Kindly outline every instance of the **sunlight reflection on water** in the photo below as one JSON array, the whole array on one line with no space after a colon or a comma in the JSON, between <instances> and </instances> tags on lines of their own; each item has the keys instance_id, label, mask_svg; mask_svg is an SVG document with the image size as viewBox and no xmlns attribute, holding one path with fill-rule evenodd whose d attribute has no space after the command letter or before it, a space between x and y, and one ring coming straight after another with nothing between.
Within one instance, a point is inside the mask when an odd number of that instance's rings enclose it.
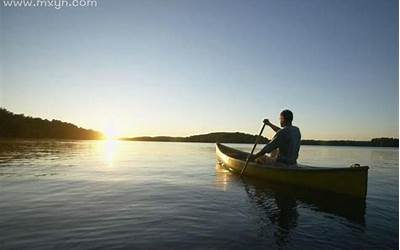
<instances>
[{"instance_id":1,"label":"sunlight reflection on water","mask_svg":"<svg viewBox=\"0 0 400 250\"><path fill-rule=\"evenodd\" d=\"M116 154L118 150L119 141L118 141L114 139L108 139L110 140L105 140L101 146L106 160L110 167L111 166L113 165L113 160L115 160Z\"/></svg>"},{"instance_id":2,"label":"sunlight reflection on water","mask_svg":"<svg viewBox=\"0 0 400 250\"><path fill-rule=\"evenodd\" d=\"M225 191L227 191L227 186L230 180L230 176L231 174L229 171L217 164L216 165L216 173L215 184L218 189Z\"/></svg>"}]
</instances>

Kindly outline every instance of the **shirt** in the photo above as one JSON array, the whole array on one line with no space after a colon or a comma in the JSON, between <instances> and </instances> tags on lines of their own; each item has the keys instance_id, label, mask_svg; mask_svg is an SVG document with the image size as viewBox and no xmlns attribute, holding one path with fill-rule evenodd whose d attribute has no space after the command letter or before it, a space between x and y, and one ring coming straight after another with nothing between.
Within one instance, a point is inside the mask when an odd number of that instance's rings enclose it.
<instances>
[{"instance_id":1,"label":"shirt","mask_svg":"<svg viewBox=\"0 0 400 250\"><path fill-rule=\"evenodd\" d=\"M284 127L278 131L270 142L264 147L263 152L269 153L278 148L279 152L277 159L278 162L281 162L289 165L296 164L300 147L301 136L299 128L294 126L289 125Z\"/></svg>"}]
</instances>

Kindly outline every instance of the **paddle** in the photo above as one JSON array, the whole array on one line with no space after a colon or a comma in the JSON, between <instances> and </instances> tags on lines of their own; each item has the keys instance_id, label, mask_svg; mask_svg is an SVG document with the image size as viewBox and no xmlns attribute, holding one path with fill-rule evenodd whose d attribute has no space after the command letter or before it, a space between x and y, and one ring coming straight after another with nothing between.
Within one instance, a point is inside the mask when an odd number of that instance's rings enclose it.
<instances>
[{"instance_id":1,"label":"paddle","mask_svg":"<svg viewBox=\"0 0 400 250\"><path fill-rule=\"evenodd\" d=\"M242 176L246 169L249 161L254 152L255 149L258 143L258 141L261 136L266 125L265 123L264 123L259 134L256 138L255 143L251 151L251 152L248 156L246 160L245 166L243 168L241 172L240 176Z\"/></svg>"}]
</instances>

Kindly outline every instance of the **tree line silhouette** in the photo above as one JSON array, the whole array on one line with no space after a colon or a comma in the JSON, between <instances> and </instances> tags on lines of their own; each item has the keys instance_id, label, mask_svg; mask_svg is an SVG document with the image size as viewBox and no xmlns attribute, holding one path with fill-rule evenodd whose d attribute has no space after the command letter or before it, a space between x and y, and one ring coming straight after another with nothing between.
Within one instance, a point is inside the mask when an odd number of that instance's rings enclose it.
<instances>
[{"instance_id":1,"label":"tree line silhouette","mask_svg":"<svg viewBox=\"0 0 400 250\"><path fill-rule=\"evenodd\" d=\"M22 114L15 114L3 108L0 108L0 138L27 138L50 139L104 139L103 134L94 130L81 128L73 124L56 120L50 120L26 116ZM257 135L253 135L239 132L217 132L205 134L195 135L185 137L179 137L161 136L151 137L147 136L127 138L122 138L123 140L142 141L175 142L196 142L213 143L217 142L226 143L254 143ZM399 147L399 138L374 138L368 141L334 140L327 141L321 140L302 140L301 145L349 146L361 146L384 147ZM268 143L269 140L265 137L261 137L258 142L262 144Z\"/></svg>"},{"instance_id":2,"label":"tree line silhouette","mask_svg":"<svg viewBox=\"0 0 400 250\"><path fill-rule=\"evenodd\" d=\"M211 133L198 135L194 135L186 137L179 137L161 136L157 136L153 137L147 136L128 138L123 138L124 140L143 141L148 141L171 142L208 142L208 143L212 142L235 143L254 143L257 137L254 135L238 132L214 132L216 133ZM259 143L267 143L268 139L264 137L259 138Z\"/></svg>"},{"instance_id":3,"label":"tree line silhouette","mask_svg":"<svg viewBox=\"0 0 400 250\"><path fill-rule=\"evenodd\" d=\"M73 124L56 120L50 120L26 116L22 114L15 114L3 108L0 108L0 137L5 138L36 138L43 139L41 138L64 139L100 139L103 137L102 133L93 130L81 128Z\"/></svg>"},{"instance_id":4,"label":"tree line silhouette","mask_svg":"<svg viewBox=\"0 0 400 250\"><path fill-rule=\"evenodd\" d=\"M255 143L256 135L249 134L237 132L216 132L206 134L196 135L185 137L180 137L158 136L152 137L146 136L140 137L124 138L124 140L141 141L147 141L170 142L197 142L214 143L218 142L225 143ZM359 146L382 147L398 147L399 143L399 139L395 138L375 138L369 141L362 141L340 140L331 140L327 141L323 140L302 140L301 143L303 145L314 145L337 146ZM268 139L264 137L259 139L259 143L262 144L268 143Z\"/></svg>"}]
</instances>

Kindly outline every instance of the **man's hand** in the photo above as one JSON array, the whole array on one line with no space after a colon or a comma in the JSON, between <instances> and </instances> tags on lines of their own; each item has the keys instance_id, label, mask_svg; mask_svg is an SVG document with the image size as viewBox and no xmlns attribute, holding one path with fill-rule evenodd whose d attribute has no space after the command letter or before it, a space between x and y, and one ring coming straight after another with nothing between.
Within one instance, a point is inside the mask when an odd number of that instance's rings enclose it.
<instances>
[{"instance_id":1,"label":"man's hand","mask_svg":"<svg viewBox=\"0 0 400 250\"><path fill-rule=\"evenodd\" d=\"M254 154L249 157L249 161L254 161L258 158L260 157L256 154Z\"/></svg>"},{"instance_id":2,"label":"man's hand","mask_svg":"<svg viewBox=\"0 0 400 250\"><path fill-rule=\"evenodd\" d=\"M271 124L269 120L270 119L264 119L263 122L265 125L270 125Z\"/></svg>"},{"instance_id":3,"label":"man's hand","mask_svg":"<svg viewBox=\"0 0 400 250\"><path fill-rule=\"evenodd\" d=\"M249 155L249 161L253 161L257 158L256 157L255 155L251 155L250 157Z\"/></svg>"},{"instance_id":4,"label":"man's hand","mask_svg":"<svg viewBox=\"0 0 400 250\"><path fill-rule=\"evenodd\" d=\"M263 122L266 126L267 125L272 128L275 132L277 132L281 129L279 127L273 124L268 120L270 119L264 119Z\"/></svg>"}]
</instances>

